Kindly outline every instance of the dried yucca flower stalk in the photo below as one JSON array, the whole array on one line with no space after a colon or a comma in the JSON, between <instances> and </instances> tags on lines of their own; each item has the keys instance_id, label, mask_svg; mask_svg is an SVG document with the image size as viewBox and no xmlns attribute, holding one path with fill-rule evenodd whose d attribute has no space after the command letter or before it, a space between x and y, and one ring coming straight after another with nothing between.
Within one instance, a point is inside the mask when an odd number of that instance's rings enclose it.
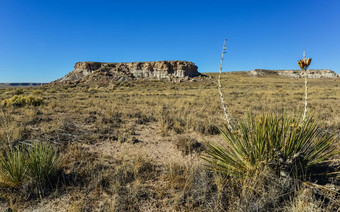
<instances>
[{"instance_id":1,"label":"dried yucca flower stalk","mask_svg":"<svg viewBox=\"0 0 340 212\"><path fill-rule=\"evenodd\" d=\"M311 63L312 59L313 58L309 58L307 59L305 55L305 50L303 55L304 59L302 60L298 60L297 62L300 68L304 71L305 85L305 100L304 109L303 120L305 120L307 110L308 100L308 95L307 78L307 70Z\"/></svg>"},{"instance_id":2,"label":"dried yucca flower stalk","mask_svg":"<svg viewBox=\"0 0 340 212\"><path fill-rule=\"evenodd\" d=\"M219 71L218 84L219 91L221 102L222 107L224 111L225 117L227 121L227 125L230 131L232 131L232 127L230 123L229 117L226 106L224 101L223 92L222 94L221 79L222 69L223 63L224 53L226 53L226 44L227 38L225 38L223 46L222 54L221 59L220 67Z\"/></svg>"}]
</instances>

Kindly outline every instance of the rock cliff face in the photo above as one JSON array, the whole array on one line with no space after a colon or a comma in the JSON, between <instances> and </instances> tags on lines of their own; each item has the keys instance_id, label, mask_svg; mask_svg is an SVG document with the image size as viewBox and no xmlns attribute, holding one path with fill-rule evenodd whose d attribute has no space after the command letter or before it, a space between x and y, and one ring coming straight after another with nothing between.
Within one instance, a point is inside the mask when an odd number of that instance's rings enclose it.
<instances>
[{"instance_id":1,"label":"rock cliff face","mask_svg":"<svg viewBox=\"0 0 340 212\"><path fill-rule=\"evenodd\" d=\"M300 70L272 70L260 69L256 69L252 71L250 71L250 73L251 75L256 76L275 75L287 77L301 78L304 77L304 72ZM310 78L336 78L340 76L333 71L328 69L310 69L312 70L307 70L307 77Z\"/></svg>"},{"instance_id":2,"label":"rock cliff face","mask_svg":"<svg viewBox=\"0 0 340 212\"><path fill-rule=\"evenodd\" d=\"M15 82L13 83L0 83L0 87L22 87L41 86L45 84L47 83L40 83L26 82L28 83L24 82L20 82L16 83Z\"/></svg>"},{"instance_id":3,"label":"rock cliff face","mask_svg":"<svg viewBox=\"0 0 340 212\"><path fill-rule=\"evenodd\" d=\"M79 62L74 65L74 70L62 78L51 83L69 83L90 82L123 81L127 81L135 79L167 80L171 81L175 81L187 79L201 75L197 70L197 67L194 63L186 61L158 61L154 62L142 62L120 63L112 63L90 62Z\"/></svg>"}]
</instances>

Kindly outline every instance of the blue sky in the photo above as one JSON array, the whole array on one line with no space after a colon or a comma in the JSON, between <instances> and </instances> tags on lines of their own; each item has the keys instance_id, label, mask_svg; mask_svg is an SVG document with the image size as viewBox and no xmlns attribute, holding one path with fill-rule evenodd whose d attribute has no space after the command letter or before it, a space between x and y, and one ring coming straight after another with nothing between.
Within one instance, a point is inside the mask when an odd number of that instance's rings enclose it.
<instances>
[{"instance_id":1,"label":"blue sky","mask_svg":"<svg viewBox=\"0 0 340 212\"><path fill-rule=\"evenodd\" d=\"M61 77L73 70L74 63L80 61L122 62L169 60L189 60L197 64L200 72L218 72L223 40L227 35L227 56L225 54L224 71L251 70L256 68L279 69L298 69L297 60L301 58L304 49L309 57L313 58L311 68L320 68L331 69L340 74L340 0L268 0L257 1L253 0L197 1L111 1L99 0L95 1L57 0L52 1L42 0L0 0L0 82L49 82Z\"/></svg>"}]
</instances>

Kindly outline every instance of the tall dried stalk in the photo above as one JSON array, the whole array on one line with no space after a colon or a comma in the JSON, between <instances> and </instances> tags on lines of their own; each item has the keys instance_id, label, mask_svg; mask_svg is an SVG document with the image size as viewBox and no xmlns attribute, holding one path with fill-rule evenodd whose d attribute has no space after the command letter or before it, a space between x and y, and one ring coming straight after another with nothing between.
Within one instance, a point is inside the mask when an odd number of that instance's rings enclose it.
<instances>
[{"instance_id":1,"label":"tall dried stalk","mask_svg":"<svg viewBox=\"0 0 340 212\"><path fill-rule=\"evenodd\" d=\"M305 70L304 74L305 82L305 102L304 107L303 122L305 119L307 110L308 100L308 94L307 79L307 74Z\"/></svg>"},{"instance_id":2,"label":"tall dried stalk","mask_svg":"<svg viewBox=\"0 0 340 212\"><path fill-rule=\"evenodd\" d=\"M219 71L218 84L219 91L221 102L222 107L225 115L225 119L227 120L227 125L230 131L232 131L232 126L231 126L229 117L226 106L224 100L223 94L222 91L221 82L221 78L223 63L224 53L226 53L226 44L227 38L225 38L223 46L222 54L221 59L220 67Z\"/></svg>"},{"instance_id":3,"label":"tall dried stalk","mask_svg":"<svg viewBox=\"0 0 340 212\"><path fill-rule=\"evenodd\" d=\"M304 59L302 60L297 61L298 64L301 69L302 70L304 71L305 85L305 102L304 107L303 122L305 119L307 110L308 100L308 95L307 78L307 70L311 63L312 59L310 58L307 59L305 55L305 50L303 54Z\"/></svg>"}]
</instances>

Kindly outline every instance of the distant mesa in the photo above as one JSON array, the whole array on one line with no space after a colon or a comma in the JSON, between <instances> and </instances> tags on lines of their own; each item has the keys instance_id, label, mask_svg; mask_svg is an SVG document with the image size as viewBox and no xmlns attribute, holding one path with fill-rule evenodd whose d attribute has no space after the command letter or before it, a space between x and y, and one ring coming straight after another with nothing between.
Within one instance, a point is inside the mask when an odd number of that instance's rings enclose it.
<instances>
[{"instance_id":1,"label":"distant mesa","mask_svg":"<svg viewBox=\"0 0 340 212\"><path fill-rule=\"evenodd\" d=\"M46 84L47 83L42 83L26 82L15 82L13 83L0 83L0 87L28 87L41 86Z\"/></svg>"},{"instance_id":2,"label":"distant mesa","mask_svg":"<svg viewBox=\"0 0 340 212\"><path fill-rule=\"evenodd\" d=\"M275 70L259 69L255 69L249 72L249 73L254 76L267 76L272 75L287 77L301 78L304 77L304 71L298 70ZM321 78L336 78L340 76L333 71L328 69L311 69L306 71L307 77L308 78L312 78L316 79Z\"/></svg>"},{"instance_id":3,"label":"distant mesa","mask_svg":"<svg viewBox=\"0 0 340 212\"><path fill-rule=\"evenodd\" d=\"M138 79L155 80L164 80L176 82L180 81L187 80L193 77L202 76L198 71L198 67L192 62L186 61L156 61L154 62L138 62L116 63L90 62L79 62L74 65L74 70L65 76L55 81L51 82L51 84L63 84L86 83L103 83L113 81L129 81Z\"/></svg>"}]
</instances>

